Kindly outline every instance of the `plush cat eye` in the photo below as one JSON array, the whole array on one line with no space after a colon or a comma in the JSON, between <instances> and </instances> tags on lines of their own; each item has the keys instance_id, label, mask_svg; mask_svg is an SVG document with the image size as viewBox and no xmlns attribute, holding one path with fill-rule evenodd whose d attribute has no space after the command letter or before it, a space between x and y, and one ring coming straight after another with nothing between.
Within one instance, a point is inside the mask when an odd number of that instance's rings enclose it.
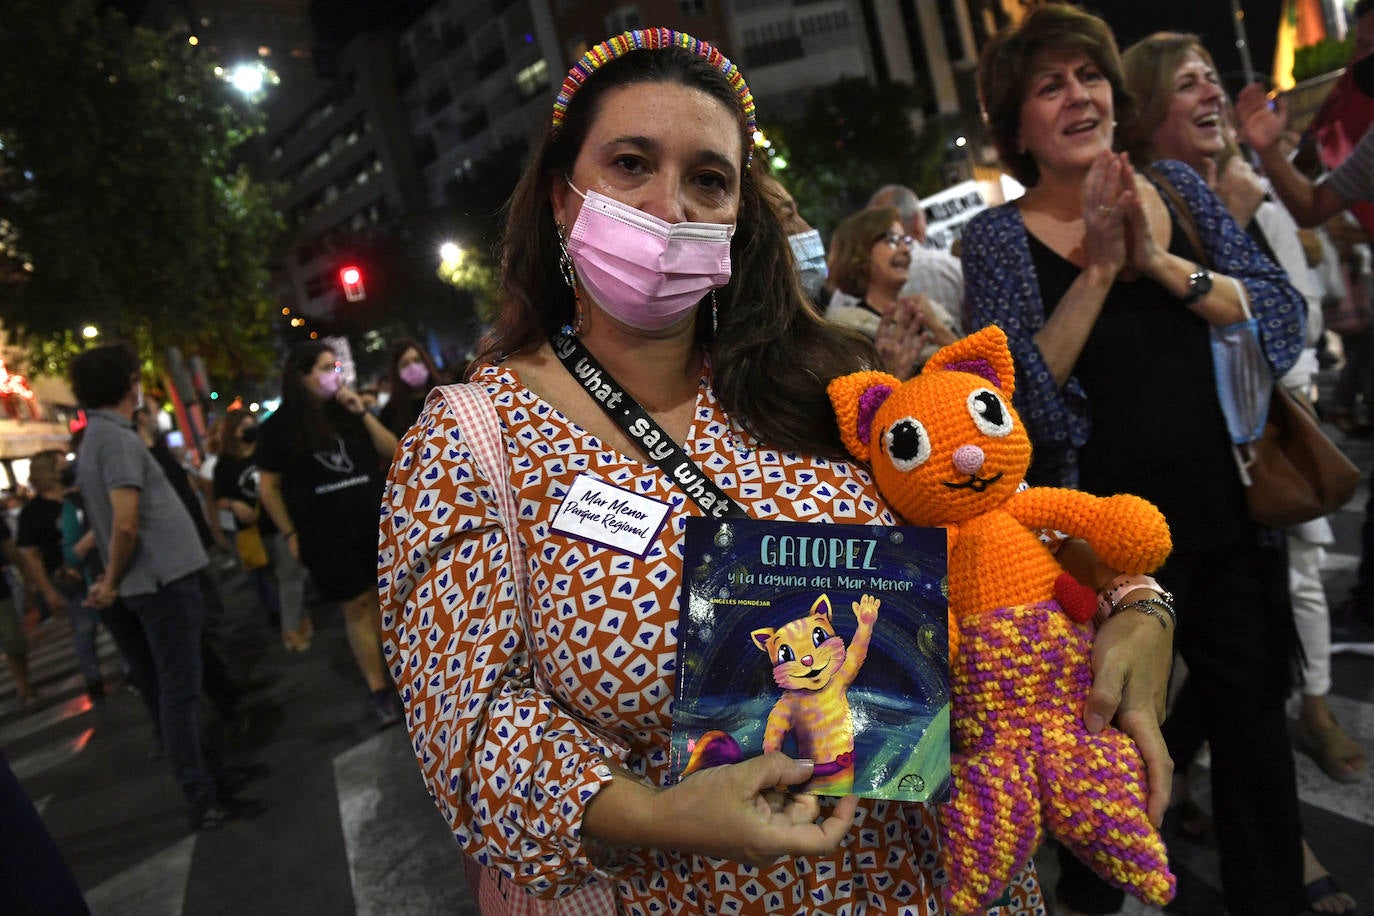
<instances>
[{"instance_id":1,"label":"plush cat eye","mask_svg":"<svg viewBox=\"0 0 1374 916\"><path fill-rule=\"evenodd\" d=\"M975 425L983 434L994 437L1006 437L1012 430L1014 425L1010 411L1001 396L991 389L980 388L970 394L967 401L968 408Z\"/></svg>"},{"instance_id":2,"label":"plush cat eye","mask_svg":"<svg viewBox=\"0 0 1374 916\"><path fill-rule=\"evenodd\" d=\"M925 428L920 421L912 417L905 417L898 420L884 431L882 439L884 449L896 470L905 473L915 469L929 459L931 452L931 443Z\"/></svg>"}]
</instances>

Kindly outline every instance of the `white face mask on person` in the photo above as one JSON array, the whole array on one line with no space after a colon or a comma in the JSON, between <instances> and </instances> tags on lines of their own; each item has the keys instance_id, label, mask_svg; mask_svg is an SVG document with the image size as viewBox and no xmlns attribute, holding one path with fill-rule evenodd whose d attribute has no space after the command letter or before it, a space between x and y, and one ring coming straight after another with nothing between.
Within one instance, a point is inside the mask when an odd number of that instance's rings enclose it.
<instances>
[{"instance_id":1,"label":"white face mask on person","mask_svg":"<svg viewBox=\"0 0 1374 916\"><path fill-rule=\"evenodd\" d=\"M731 277L730 244L734 225L688 222L672 224L594 191L581 192L568 180L569 187L585 200L566 243L582 286L601 308L618 321L639 330L656 331L670 327L689 313L709 291L725 286Z\"/></svg>"},{"instance_id":2,"label":"white face mask on person","mask_svg":"<svg viewBox=\"0 0 1374 916\"><path fill-rule=\"evenodd\" d=\"M795 259L802 284L808 295L815 296L823 286L828 274L825 251L819 231L814 228L803 232L789 235L788 240Z\"/></svg>"}]
</instances>

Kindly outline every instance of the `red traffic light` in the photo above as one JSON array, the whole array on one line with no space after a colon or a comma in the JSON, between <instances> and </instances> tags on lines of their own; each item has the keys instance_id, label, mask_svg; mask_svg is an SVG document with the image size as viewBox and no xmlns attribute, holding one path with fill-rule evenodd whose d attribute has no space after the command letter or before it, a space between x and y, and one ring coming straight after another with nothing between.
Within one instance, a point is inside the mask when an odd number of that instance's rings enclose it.
<instances>
[{"instance_id":1,"label":"red traffic light","mask_svg":"<svg viewBox=\"0 0 1374 916\"><path fill-rule=\"evenodd\" d=\"M356 266L349 265L340 269L339 276L346 300L352 302L362 300L366 294L363 283L362 271Z\"/></svg>"}]
</instances>

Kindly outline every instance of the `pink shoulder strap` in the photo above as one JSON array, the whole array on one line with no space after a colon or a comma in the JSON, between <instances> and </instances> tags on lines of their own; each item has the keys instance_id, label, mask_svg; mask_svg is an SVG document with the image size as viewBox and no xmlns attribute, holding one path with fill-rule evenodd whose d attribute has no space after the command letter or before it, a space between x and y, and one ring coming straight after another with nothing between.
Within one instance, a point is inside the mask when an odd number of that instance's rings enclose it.
<instances>
[{"instance_id":1,"label":"pink shoulder strap","mask_svg":"<svg viewBox=\"0 0 1374 916\"><path fill-rule=\"evenodd\" d=\"M474 382L444 386L438 389L459 421L464 440L472 453L478 469L494 488L498 507L515 561L515 569L521 571L514 578L522 616L527 617L529 610L525 588L526 559L517 526L518 516L513 490L510 484L509 461L505 448L501 421L490 399L482 388Z\"/></svg>"},{"instance_id":2,"label":"pink shoulder strap","mask_svg":"<svg viewBox=\"0 0 1374 916\"><path fill-rule=\"evenodd\" d=\"M439 391L459 421L462 433L479 471L495 487L498 507L515 562L515 585L527 641L530 625L525 579L528 569L517 525L518 517L500 418L486 393L474 382L439 387ZM617 912L613 894L607 883L595 882L557 900L546 900L532 896L491 868L483 868L472 858L464 856L465 876L484 916L604 916ZM542 670L534 658L531 646L529 664L537 677Z\"/></svg>"}]
</instances>

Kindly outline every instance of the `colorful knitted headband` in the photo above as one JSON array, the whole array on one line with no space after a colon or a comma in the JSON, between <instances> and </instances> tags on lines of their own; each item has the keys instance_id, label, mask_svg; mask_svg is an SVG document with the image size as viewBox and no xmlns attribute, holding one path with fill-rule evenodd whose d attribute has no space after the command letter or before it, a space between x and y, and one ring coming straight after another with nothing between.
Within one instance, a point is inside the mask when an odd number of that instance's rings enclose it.
<instances>
[{"instance_id":1,"label":"colorful knitted headband","mask_svg":"<svg viewBox=\"0 0 1374 916\"><path fill-rule=\"evenodd\" d=\"M685 49L702 58L722 72L738 96L744 113L752 151L752 137L756 129L755 106L752 94L739 68L712 45L684 33L665 28L652 28L625 32L590 49L569 71L554 102L552 128L556 132L561 126L566 116L567 109L574 94L593 72L610 61L640 49L654 50L676 46Z\"/></svg>"}]
</instances>

